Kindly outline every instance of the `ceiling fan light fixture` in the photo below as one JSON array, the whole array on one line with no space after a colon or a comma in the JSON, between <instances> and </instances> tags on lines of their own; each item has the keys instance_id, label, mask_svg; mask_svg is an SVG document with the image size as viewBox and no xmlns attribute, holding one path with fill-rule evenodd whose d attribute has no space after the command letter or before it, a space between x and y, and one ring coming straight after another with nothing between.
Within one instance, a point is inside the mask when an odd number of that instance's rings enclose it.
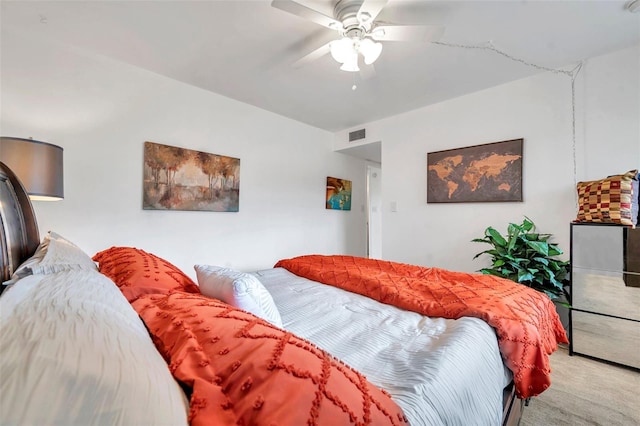
<instances>
[{"instance_id":1,"label":"ceiling fan light fixture","mask_svg":"<svg viewBox=\"0 0 640 426\"><path fill-rule=\"evenodd\" d=\"M354 50L353 41L349 38L345 37L338 40L332 41L330 44L330 51L333 59L340 63L344 63L349 60L349 56L353 54Z\"/></svg>"},{"instance_id":2,"label":"ceiling fan light fixture","mask_svg":"<svg viewBox=\"0 0 640 426\"><path fill-rule=\"evenodd\" d=\"M373 63L377 60L381 53L382 49L382 44L371 40L367 38L360 42L359 52L364 56L364 60L365 64L369 65Z\"/></svg>"},{"instance_id":3,"label":"ceiling fan light fixture","mask_svg":"<svg viewBox=\"0 0 640 426\"><path fill-rule=\"evenodd\" d=\"M347 58L340 68L341 70L351 72L356 72L360 71L359 67L358 66L358 53L355 49L352 52Z\"/></svg>"}]
</instances>

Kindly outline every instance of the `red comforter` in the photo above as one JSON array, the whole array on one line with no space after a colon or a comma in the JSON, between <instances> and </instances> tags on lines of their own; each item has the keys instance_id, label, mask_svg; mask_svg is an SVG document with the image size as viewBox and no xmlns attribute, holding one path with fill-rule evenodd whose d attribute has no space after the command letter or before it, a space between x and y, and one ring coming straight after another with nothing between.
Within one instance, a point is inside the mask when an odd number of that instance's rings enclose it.
<instances>
[{"instance_id":1,"label":"red comforter","mask_svg":"<svg viewBox=\"0 0 640 426\"><path fill-rule=\"evenodd\" d=\"M506 365L513 373L517 394L521 399L534 396L544 391L550 384L550 367L548 355L557 349L557 343L567 343L568 339L552 302L547 296L530 288L508 280L488 275L465 273L378 260L346 256L332 256L310 255L279 261L274 267L282 267L297 275L370 297L381 302L430 316L456 319L465 316L483 319L496 330L501 353Z\"/></svg>"}]
</instances>

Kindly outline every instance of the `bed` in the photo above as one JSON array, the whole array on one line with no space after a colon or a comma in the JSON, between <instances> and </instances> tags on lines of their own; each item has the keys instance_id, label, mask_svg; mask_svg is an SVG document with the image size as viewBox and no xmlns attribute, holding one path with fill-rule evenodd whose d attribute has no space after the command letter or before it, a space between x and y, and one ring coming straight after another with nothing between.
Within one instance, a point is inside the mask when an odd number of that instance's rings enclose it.
<instances>
[{"instance_id":1,"label":"bed","mask_svg":"<svg viewBox=\"0 0 640 426\"><path fill-rule=\"evenodd\" d=\"M40 240L35 215L28 198L15 175L0 162L0 204L3 280L9 287L0 297L0 364L3 380L0 386L0 424L314 424L517 425L525 398L517 398L514 376L501 352L502 335L482 319L465 316L458 319L426 316L296 274L281 266L248 274L204 265L196 266L198 285L171 263L143 250L127 247L111 247L92 257L53 231ZM543 351L551 352L563 336L555 334ZM556 313L542 309L545 321L560 323Z\"/></svg>"}]
</instances>

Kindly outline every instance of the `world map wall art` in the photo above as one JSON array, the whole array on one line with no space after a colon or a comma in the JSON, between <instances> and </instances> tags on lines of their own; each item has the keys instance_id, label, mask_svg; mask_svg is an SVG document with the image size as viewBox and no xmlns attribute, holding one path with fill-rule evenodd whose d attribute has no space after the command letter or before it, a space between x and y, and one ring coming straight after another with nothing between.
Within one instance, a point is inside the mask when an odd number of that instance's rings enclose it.
<instances>
[{"instance_id":1,"label":"world map wall art","mask_svg":"<svg viewBox=\"0 0 640 426\"><path fill-rule=\"evenodd\" d=\"M229 212L239 212L240 159L149 142L145 142L144 146L143 183L143 209L160 210L187 210Z\"/></svg>"},{"instance_id":2,"label":"world map wall art","mask_svg":"<svg viewBox=\"0 0 640 426\"><path fill-rule=\"evenodd\" d=\"M522 201L522 175L523 139L511 140L448 150L429 153L427 155L427 203L486 202L515 202Z\"/></svg>"}]
</instances>

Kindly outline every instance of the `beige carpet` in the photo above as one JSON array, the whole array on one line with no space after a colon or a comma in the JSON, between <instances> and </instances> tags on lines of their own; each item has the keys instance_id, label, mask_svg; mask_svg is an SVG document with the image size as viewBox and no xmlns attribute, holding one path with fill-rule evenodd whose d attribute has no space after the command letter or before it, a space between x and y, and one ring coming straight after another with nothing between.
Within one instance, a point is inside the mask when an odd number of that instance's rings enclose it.
<instances>
[{"instance_id":1,"label":"beige carpet","mask_svg":"<svg viewBox=\"0 0 640 426\"><path fill-rule=\"evenodd\" d=\"M537 397L533 398L528 407L524 407L524 412L520 426L599 425L606 426L631 426L640 425L640 373L632 370L607 364L576 355L570 357L566 348L561 348L551 356L552 376L552 384L550 388Z\"/></svg>"}]
</instances>

